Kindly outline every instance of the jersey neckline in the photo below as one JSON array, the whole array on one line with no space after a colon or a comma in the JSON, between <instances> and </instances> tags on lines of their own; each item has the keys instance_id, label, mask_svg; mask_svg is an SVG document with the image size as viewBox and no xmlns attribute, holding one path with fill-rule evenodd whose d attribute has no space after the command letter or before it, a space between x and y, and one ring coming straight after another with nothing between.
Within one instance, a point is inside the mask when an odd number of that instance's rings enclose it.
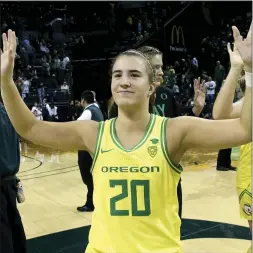
<instances>
[{"instance_id":1,"label":"jersey neckline","mask_svg":"<svg viewBox=\"0 0 253 253\"><path fill-rule=\"evenodd\" d=\"M144 134L140 141L132 148L130 149L125 149L121 144L118 138L116 131L116 120L117 118L112 119L111 125L110 127L110 131L111 137L115 145L122 150L126 152L132 152L136 150L142 146L146 141L150 135L152 131L155 124L156 118L156 117L153 113L152 115L151 113L150 118L148 123Z\"/></svg>"}]
</instances>

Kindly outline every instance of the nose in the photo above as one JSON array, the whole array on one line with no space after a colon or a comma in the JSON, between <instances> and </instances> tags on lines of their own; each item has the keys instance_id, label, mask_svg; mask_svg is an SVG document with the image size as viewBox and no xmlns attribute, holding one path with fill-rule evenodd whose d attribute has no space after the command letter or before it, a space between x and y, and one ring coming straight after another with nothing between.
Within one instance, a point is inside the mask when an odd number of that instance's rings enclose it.
<instances>
[{"instance_id":1,"label":"nose","mask_svg":"<svg viewBox=\"0 0 253 253\"><path fill-rule=\"evenodd\" d=\"M120 85L122 88L126 88L130 87L131 83L130 85L130 81L128 77L126 76L122 76L122 78L120 80Z\"/></svg>"},{"instance_id":2,"label":"nose","mask_svg":"<svg viewBox=\"0 0 253 253\"><path fill-rule=\"evenodd\" d=\"M164 74L162 69L160 68L158 72L159 77L160 76L163 76Z\"/></svg>"}]
</instances>

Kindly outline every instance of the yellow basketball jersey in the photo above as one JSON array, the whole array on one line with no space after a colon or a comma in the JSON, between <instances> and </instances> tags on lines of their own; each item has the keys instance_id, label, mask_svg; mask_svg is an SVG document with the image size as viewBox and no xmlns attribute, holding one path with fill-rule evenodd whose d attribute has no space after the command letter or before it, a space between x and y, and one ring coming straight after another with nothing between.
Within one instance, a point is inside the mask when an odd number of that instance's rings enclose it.
<instances>
[{"instance_id":1,"label":"yellow basketball jersey","mask_svg":"<svg viewBox=\"0 0 253 253\"><path fill-rule=\"evenodd\" d=\"M252 179L251 180L252 156L252 143L251 143L241 146L240 151L240 163L237 172L237 187L240 188L247 188L247 187Z\"/></svg>"},{"instance_id":2,"label":"yellow basketball jersey","mask_svg":"<svg viewBox=\"0 0 253 253\"><path fill-rule=\"evenodd\" d=\"M95 209L92 220L92 224L89 237L89 244L86 250L87 253L99 252L102 253L151 253L181 253L180 232L181 221L178 215L178 210L177 187L182 169L182 167L173 165L170 159L167 151L166 134L165 132L168 119L151 114L150 120L144 136L138 144L130 150L124 149L118 140L115 129L116 118L101 123L97 141L92 170L94 183L94 193L93 197Z\"/></svg>"}]
</instances>

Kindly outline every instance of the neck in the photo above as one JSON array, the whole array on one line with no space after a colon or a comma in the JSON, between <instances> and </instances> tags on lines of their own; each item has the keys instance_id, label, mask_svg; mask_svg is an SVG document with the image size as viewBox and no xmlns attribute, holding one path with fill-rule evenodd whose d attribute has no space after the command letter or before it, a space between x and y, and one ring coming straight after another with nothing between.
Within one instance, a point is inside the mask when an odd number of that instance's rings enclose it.
<instances>
[{"instance_id":1,"label":"neck","mask_svg":"<svg viewBox=\"0 0 253 253\"><path fill-rule=\"evenodd\" d=\"M85 103L84 106L84 108L86 108L90 105L92 104Z\"/></svg>"},{"instance_id":2,"label":"neck","mask_svg":"<svg viewBox=\"0 0 253 253\"><path fill-rule=\"evenodd\" d=\"M129 111L123 110L119 108L118 109L118 117L116 123L120 128L125 130L126 131L132 132L134 129L139 130L145 130L148 123L150 119L150 114L146 108L141 109L143 110Z\"/></svg>"}]
</instances>

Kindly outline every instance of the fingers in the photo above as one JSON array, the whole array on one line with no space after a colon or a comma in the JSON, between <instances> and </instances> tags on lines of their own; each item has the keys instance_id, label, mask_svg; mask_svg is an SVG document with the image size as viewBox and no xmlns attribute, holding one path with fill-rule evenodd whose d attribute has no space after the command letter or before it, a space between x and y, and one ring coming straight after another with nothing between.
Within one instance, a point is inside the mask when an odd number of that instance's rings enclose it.
<instances>
[{"instance_id":1,"label":"fingers","mask_svg":"<svg viewBox=\"0 0 253 253\"><path fill-rule=\"evenodd\" d=\"M242 37L240 34L240 33L237 27L236 26L232 26L233 36L235 41L242 41L243 38Z\"/></svg>"},{"instance_id":2,"label":"fingers","mask_svg":"<svg viewBox=\"0 0 253 253\"><path fill-rule=\"evenodd\" d=\"M14 54L15 54L16 50L17 43L16 36L14 31L12 31L11 38L12 39L11 43L11 47Z\"/></svg>"},{"instance_id":3,"label":"fingers","mask_svg":"<svg viewBox=\"0 0 253 253\"><path fill-rule=\"evenodd\" d=\"M13 52L17 51L16 50L16 37L15 32L11 31L13 30L8 30L7 34L9 35L7 37L6 33L4 33L2 34L3 46L3 52L5 52L10 49L12 49Z\"/></svg>"},{"instance_id":4,"label":"fingers","mask_svg":"<svg viewBox=\"0 0 253 253\"><path fill-rule=\"evenodd\" d=\"M200 95L200 91L198 89L195 94L195 99Z\"/></svg>"},{"instance_id":5,"label":"fingers","mask_svg":"<svg viewBox=\"0 0 253 253\"><path fill-rule=\"evenodd\" d=\"M234 51L233 49L234 52L238 52L238 50L235 44L234 45Z\"/></svg>"},{"instance_id":6,"label":"fingers","mask_svg":"<svg viewBox=\"0 0 253 253\"><path fill-rule=\"evenodd\" d=\"M247 35L247 39L251 38L252 24L251 22L250 28Z\"/></svg>"},{"instance_id":7,"label":"fingers","mask_svg":"<svg viewBox=\"0 0 253 253\"><path fill-rule=\"evenodd\" d=\"M5 33L4 32L2 36L3 44L3 52L7 51L7 38Z\"/></svg>"},{"instance_id":8,"label":"fingers","mask_svg":"<svg viewBox=\"0 0 253 253\"><path fill-rule=\"evenodd\" d=\"M200 88L203 93L206 93L206 89L205 80L203 80L201 84Z\"/></svg>"},{"instance_id":9,"label":"fingers","mask_svg":"<svg viewBox=\"0 0 253 253\"><path fill-rule=\"evenodd\" d=\"M194 79L194 91L198 90L197 89L197 79Z\"/></svg>"}]
</instances>

